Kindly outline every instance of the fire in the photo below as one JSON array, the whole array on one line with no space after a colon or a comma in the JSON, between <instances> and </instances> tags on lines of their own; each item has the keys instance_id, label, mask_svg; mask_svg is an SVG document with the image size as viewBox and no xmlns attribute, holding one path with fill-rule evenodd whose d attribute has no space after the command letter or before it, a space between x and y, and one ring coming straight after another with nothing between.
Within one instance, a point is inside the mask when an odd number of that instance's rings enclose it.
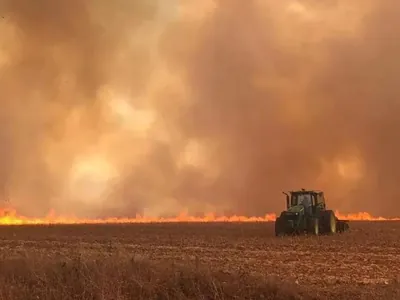
<instances>
[{"instance_id":1,"label":"fire","mask_svg":"<svg viewBox=\"0 0 400 300\"><path fill-rule=\"evenodd\" d=\"M41 218L31 218L19 215L12 209L8 209L4 210L0 210L0 225L35 225L58 224L115 224L138 223L166 223L189 222L193 223L222 222L272 222L276 220L276 214L272 213L266 215L262 217L235 216L217 216L212 213L207 214L202 217L197 217L191 216L185 213L182 213L175 217L167 218L144 217L144 216L137 215L133 218L117 218L91 219L61 216L57 216L52 212L45 217ZM354 221L400 221L400 218L387 218L371 216L369 213L363 212L347 215L335 212L339 219L344 219Z\"/></svg>"},{"instance_id":2,"label":"fire","mask_svg":"<svg viewBox=\"0 0 400 300\"><path fill-rule=\"evenodd\" d=\"M263 217L229 216L217 216L212 213L207 214L202 217L197 217L191 216L185 213L182 213L175 217L167 218L146 217L139 215L133 218L113 218L113 217L101 219L90 219L73 217L57 216L52 212L43 218L30 218L18 215L16 211L12 209L0 210L0 225L19 225L52 224L112 224L135 223L165 223L188 222L268 222L275 221L277 215L273 214L267 214Z\"/></svg>"},{"instance_id":3,"label":"fire","mask_svg":"<svg viewBox=\"0 0 400 300\"><path fill-rule=\"evenodd\" d=\"M362 212L346 214L341 214L340 212L336 211L335 213L338 218L352 221L400 221L400 217L392 218L376 217L366 212Z\"/></svg>"}]
</instances>

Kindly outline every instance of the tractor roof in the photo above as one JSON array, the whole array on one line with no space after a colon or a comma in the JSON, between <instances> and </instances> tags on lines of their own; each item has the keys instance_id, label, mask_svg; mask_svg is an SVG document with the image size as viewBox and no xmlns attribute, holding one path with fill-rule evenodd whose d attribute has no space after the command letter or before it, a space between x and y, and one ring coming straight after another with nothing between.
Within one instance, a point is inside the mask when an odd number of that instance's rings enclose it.
<instances>
[{"instance_id":1,"label":"tractor roof","mask_svg":"<svg viewBox=\"0 0 400 300\"><path fill-rule=\"evenodd\" d=\"M310 190L300 189L302 190L290 191L291 194L319 194L323 193L323 191L317 190Z\"/></svg>"}]
</instances>

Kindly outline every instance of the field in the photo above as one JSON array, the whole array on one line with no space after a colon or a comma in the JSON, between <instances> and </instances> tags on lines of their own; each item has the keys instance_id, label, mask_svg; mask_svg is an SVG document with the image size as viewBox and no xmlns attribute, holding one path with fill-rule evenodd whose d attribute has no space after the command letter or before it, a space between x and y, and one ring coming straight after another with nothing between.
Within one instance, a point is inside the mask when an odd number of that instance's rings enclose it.
<instances>
[{"instance_id":1,"label":"field","mask_svg":"<svg viewBox=\"0 0 400 300\"><path fill-rule=\"evenodd\" d=\"M400 299L400 222L352 222L350 233L333 236L275 238L273 234L274 223L219 223L96 225L10 226L0 227L0 299L236 299L307 299Z\"/></svg>"}]
</instances>

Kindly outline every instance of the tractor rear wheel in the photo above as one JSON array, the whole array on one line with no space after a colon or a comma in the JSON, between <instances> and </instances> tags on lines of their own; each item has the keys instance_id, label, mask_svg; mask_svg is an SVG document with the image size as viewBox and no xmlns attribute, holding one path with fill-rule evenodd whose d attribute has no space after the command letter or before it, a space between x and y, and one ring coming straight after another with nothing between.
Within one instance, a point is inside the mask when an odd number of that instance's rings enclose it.
<instances>
[{"instance_id":1,"label":"tractor rear wheel","mask_svg":"<svg viewBox=\"0 0 400 300\"><path fill-rule=\"evenodd\" d=\"M275 222L275 236L283 236L285 234L283 229L282 226L282 221L280 217L278 217Z\"/></svg>"},{"instance_id":2,"label":"tractor rear wheel","mask_svg":"<svg viewBox=\"0 0 400 300\"><path fill-rule=\"evenodd\" d=\"M335 234L337 231L337 224L336 217L333 211L329 210L325 212L323 220L324 222L325 232L328 234Z\"/></svg>"},{"instance_id":3,"label":"tractor rear wheel","mask_svg":"<svg viewBox=\"0 0 400 300\"><path fill-rule=\"evenodd\" d=\"M319 220L318 218L314 218L312 219L311 220L310 224L309 233L311 233L313 235L319 235Z\"/></svg>"}]
</instances>

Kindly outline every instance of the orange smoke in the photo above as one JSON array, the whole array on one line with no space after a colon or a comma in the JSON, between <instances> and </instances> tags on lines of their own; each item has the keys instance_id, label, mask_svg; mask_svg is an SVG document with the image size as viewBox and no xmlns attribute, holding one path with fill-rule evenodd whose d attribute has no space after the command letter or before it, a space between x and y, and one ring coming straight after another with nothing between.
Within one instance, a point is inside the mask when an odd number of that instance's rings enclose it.
<instances>
[{"instance_id":1,"label":"orange smoke","mask_svg":"<svg viewBox=\"0 0 400 300\"><path fill-rule=\"evenodd\" d=\"M32 218L19 215L14 209L4 209L0 211L0 225L29 225L52 224L111 224L134 223L165 223L188 222L195 222L199 223L203 222L273 222L276 218L276 214L273 213L267 214L263 217L231 216L216 216L213 212L200 217L191 216L186 213L182 213L175 217L166 218L158 217L145 217L137 214L135 218L109 218L97 219L79 218L72 216L57 216L54 212L50 212L46 217L40 218ZM335 212L339 219L344 219L354 221L399 221L400 218L391 218L375 217L365 212L356 213L347 215Z\"/></svg>"}]
</instances>

